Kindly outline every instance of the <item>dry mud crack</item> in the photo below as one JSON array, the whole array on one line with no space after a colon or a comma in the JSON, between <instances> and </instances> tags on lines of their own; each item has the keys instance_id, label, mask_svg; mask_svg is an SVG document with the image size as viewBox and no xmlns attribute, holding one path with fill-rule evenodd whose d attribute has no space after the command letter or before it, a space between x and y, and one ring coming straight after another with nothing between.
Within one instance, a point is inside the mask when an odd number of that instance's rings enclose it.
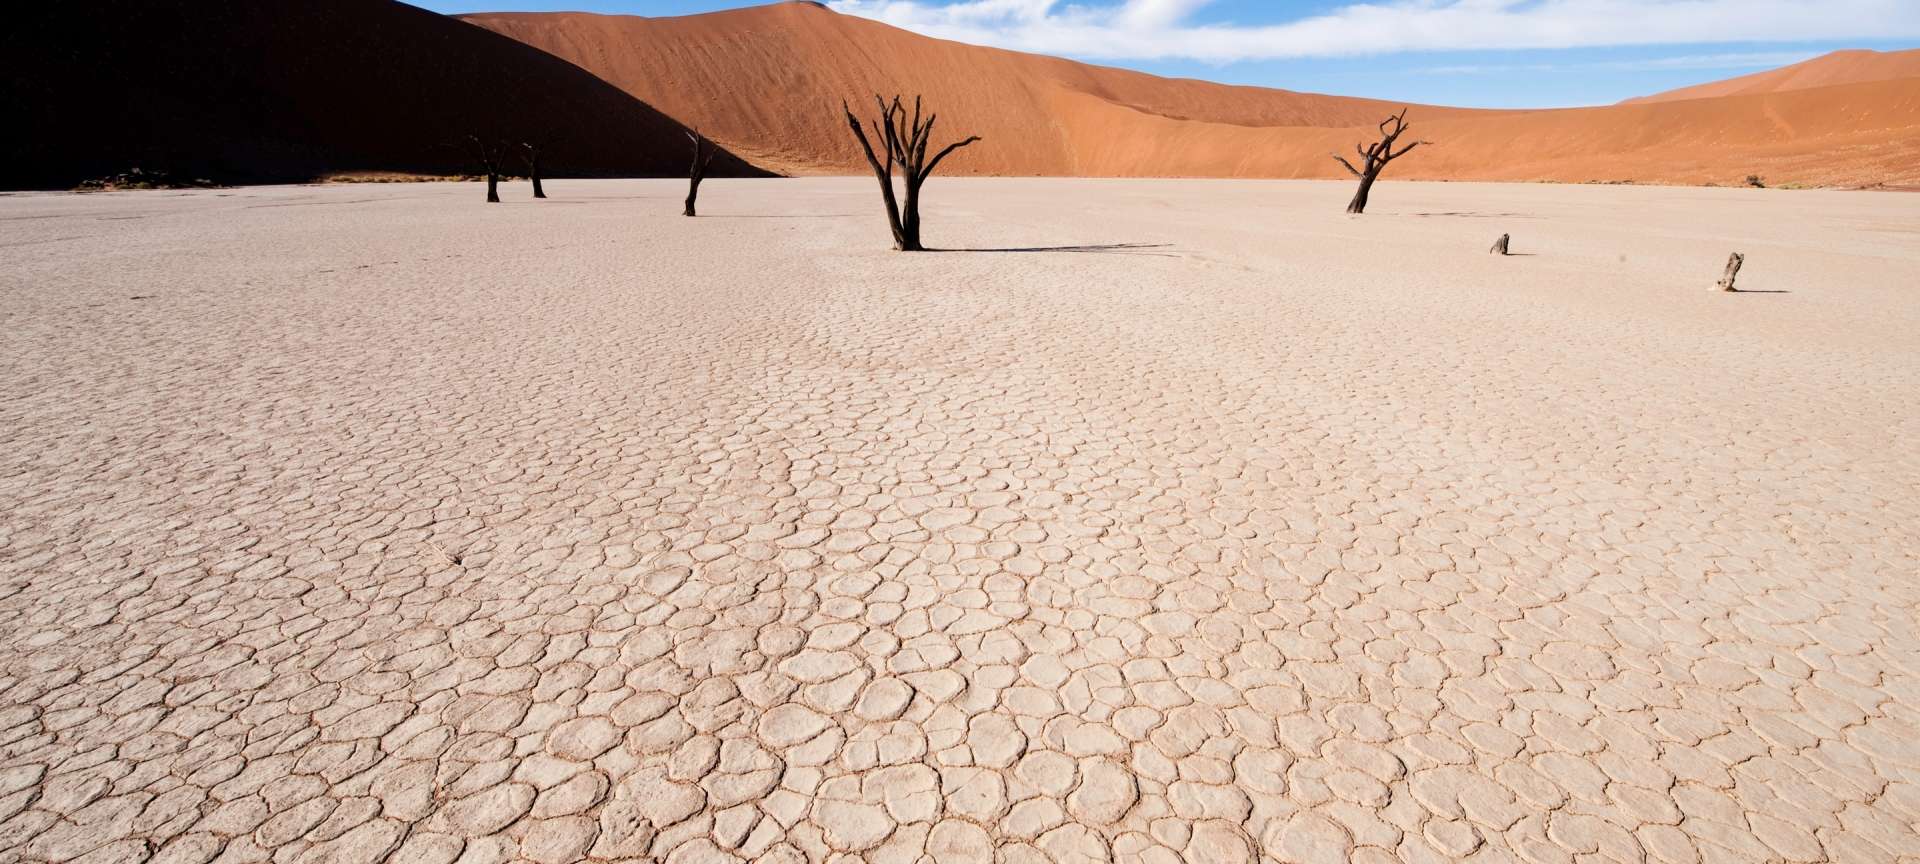
<instances>
[{"instance_id":1,"label":"dry mud crack","mask_svg":"<svg viewBox=\"0 0 1920 864\"><path fill-rule=\"evenodd\" d=\"M471 183L0 198L0 569L0 862L856 862L1920 862L1920 389L1920 245L1858 224L1920 227L1919 198L1880 194L1384 183L1364 220L1339 215L1345 184L938 180L929 187L929 244L1023 253L892 255L868 180L708 181L701 220L678 217L679 183L552 180L549 193L585 206L483 205ZM1750 256L1741 284L1782 294L1716 295L1711 281L1734 248ZM1051 253L1140 244L1154 256ZM1532 258L1486 256L1501 231Z\"/></svg>"}]
</instances>

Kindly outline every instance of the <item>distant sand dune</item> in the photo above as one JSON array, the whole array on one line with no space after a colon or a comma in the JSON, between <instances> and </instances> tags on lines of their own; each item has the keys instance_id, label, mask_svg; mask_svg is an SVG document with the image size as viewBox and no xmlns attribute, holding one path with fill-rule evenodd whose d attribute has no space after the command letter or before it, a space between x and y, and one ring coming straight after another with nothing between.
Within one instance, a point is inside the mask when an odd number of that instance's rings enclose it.
<instances>
[{"instance_id":1,"label":"distant sand dune","mask_svg":"<svg viewBox=\"0 0 1920 864\"><path fill-rule=\"evenodd\" d=\"M987 141L948 162L954 172L1019 175L1269 177L1337 177L1342 173L1327 151L1346 152L1398 103L1164 78L1059 59L936 40L806 3L789 3L695 16L650 18L572 13L467 15L464 19L563 57L772 168L799 173L840 173L863 168L838 109L840 99L878 92L924 93L949 133L983 134ZM1417 135L1437 141L1391 169L1400 178L1736 184L1752 173L1775 183L1856 185L1920 183L1920 80L1861 80L1863 73L1815 93L1803 90L1672 104L1529 111L1494 111L1418 106L1409 113Z\"/></svg>"},{"instance_id":2,"label":"distant sand dune","mask_svg":"<svg viewBox=\"0 0 1920 864\"><path fill-rule=\"evenodd\" d=\"M17 10L0 36L0 112L26 133L0 138L0 188L58 188L131 170L229 182L305 181L340 174L460 174L475 170L466 135L543 141L550 175L669 176L685 171L685 126L697 126L734 154L714 166L717 176L767 170L796 174L863 173L866 169L845 126L839 104L881 93L923 94L940 119L939 137L979 134L986 139L941 166L952 174L1165 177L1335 178L1343 174L1328 152L1348 152L1401 103L1184 80L933 39L808 3L788 3L670 19L561 13L499 13L449 18L389 0L270 4L231 0L102 0L86 4L37 4ZM1434 141L1389 170L1391 179L1736 184L1755 174L1771 185L1920 186L1920 52L1843 52L1787 68L1600 108L1502 111L1411 105L1412 135Z\"/></svg>"}]
</instances>

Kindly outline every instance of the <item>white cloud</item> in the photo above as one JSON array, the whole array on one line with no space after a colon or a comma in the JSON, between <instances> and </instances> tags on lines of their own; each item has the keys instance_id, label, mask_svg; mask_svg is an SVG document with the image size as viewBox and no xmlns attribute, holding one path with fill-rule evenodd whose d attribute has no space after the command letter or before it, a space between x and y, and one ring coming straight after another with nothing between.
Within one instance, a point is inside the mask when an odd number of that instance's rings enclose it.
<instances>
[{"instance_id":1,"label":"white cloud","mask_svg":"<svg viewBox=\"0 0 1920 864\"><path fill-rule=\"evenodd\" d=\"M837 11L871 18L940 38L1026 51L1106 59L1192 59L1217 62L1259 59L1354 56L1416 51L1510 50L1611 46L1920 38L1920 3L1915 0L1395 0L1347 5L1321 15L1262 25L1191 23L1195 12L1213 0L1121 0L1094 6L1046 0L834 0L828 4Z\"/></svg>"},{"instance_id":2,"label":"white cloud","mask_svg":"<svg viewBox=\"0 0 1920 864\"><path fill-rule=\"evenodd\" d=\"M1594 65L1604 68L1632 71L1650 71L1676 69L1702 69L1707 70L1773 68L1799 63L1813 58L1819 54L1806 52L1751 52L1701 55L1686 55L1636 60L1606 62Z\"/></svg>"}]
</instances>

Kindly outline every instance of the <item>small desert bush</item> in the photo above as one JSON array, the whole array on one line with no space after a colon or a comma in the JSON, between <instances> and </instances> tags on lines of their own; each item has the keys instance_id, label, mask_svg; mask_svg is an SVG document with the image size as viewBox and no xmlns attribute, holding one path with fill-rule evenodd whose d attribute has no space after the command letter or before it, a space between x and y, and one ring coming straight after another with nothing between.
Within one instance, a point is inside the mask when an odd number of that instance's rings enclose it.
<instances>
[{"instance_id":1,"label":"small desert bush","mask_svg":"<svg viewBox=\"0 0 1920 864\"><path fill-rule=\"evenodd\" d=\"M343 172L330 174L317 178L312 182L330 184L403 183L444 182L472 182L485 180L485 175L465 174L419 174L403 172ZM502 181L510 179L502 175Z\"/></svg>"},{"instance_id":2,"label":"small desert bush","mask_svg":"<svg viewBox=\"0 0 1920 864\"><path fill-rule=\"evenodd\" d=\"M218 185L207 179L180 177L165 171L145 171L137 166L126 172L83 181L75 187L75 191L83 192L133 190L200 188L212 188Z\"/></svg>"}]
</instances>

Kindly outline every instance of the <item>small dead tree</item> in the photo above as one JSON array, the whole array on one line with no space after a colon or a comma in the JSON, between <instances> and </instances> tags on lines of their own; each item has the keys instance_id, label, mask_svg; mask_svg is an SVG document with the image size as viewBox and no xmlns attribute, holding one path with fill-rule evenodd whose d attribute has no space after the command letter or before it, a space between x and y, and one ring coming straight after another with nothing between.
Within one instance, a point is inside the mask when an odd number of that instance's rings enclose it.
<instances>
[{"instance_id":1,"label":"small dead tree","mask_svg":"<svg viewBox=\"0 0 1920 864\"><path fill-rule=\"evenodd\" d=\"M487 188L486 203L499 203L498 185L501 174L503 150L497 143L486 141L477 136L469 135L469 139L474 156L482 168L486 178Z\"/></svg>"},{"instance_id":2,"label":"small dead tree","mask_svg":"<svg viewBox=\"0 0 1920 864\"><path fill-rule=\"evenodd\" d=\"M929 159L927 153L937 115L928 113L923 124L921 98L916 96L911 118L898 95L889 103L876 94L880 117L869 122L884 151L884 162L876 155L874 147L860 121L843 100L845 116L880 184L897 251L923 251L919 207L921 187L943 160L953 152L981 140L980 136L972 136L947 146ZM896 164L900 171L904 186L904 200L896 197L892 176Z\"/></svg>"},{"instance_id":3,"label":"small dead tree","mask_svg":"<svg viewBox=\"0 0 1920 864\"><path fill-rule=\"evenodd\" d=\"M1730 292L1738 291L1735 284L1739 272L1744 262L1744 254L1736 252L1732 254L1727 263L1723 276L1716 284L1721 291Z\"/></svg>"},{"instance_id":4,"label":"small dead tree","mask_svg":"<svg viewBox=\"0 0 1920 864\"><path fill-rule=\"evenodd\" d=\"M689 170L689 188L683 211L683 216L695 218L697 196L708 167L713 160L716 152L709 142L695 129L687 133L692 142L693 152Z\"/></svg>"},{"instance_id":5,"label":"small dead tree","mask_svg":"<svg viewBox=\"0 0 1920 864\"><path fill-rule=\"evenodd\" d=\"M1509 254L1509 244L1510 238L1508 234L1502 234L1495 242L1490 250L1490 254L1505 256Z\"/></svg>"},{"instance_id":6,"label":"small dead tree","mask_svg":"<svg viewBox=\"0 0 1920 864\"><path fill-rule=\"evenodd\" d=\"M1360 168L1338 154L1330 154L1351 173L1360 179L1359 187L1346 212L1353 214L1363 213L1368 201L1371 188L1387 164L1423 144L1432 143L1425 141L1415 141L1395 151L1392 146L1409 127L1404 120L1406 108L1378 124L1383 139L1369 146L1356 145L1356 151L1362 161Z\"/></svg>"},{"instance_id":7,"label":"small dead tree","mask_svg":"<svg viewBox=\"0 0 1920 864\"><path fill-rule=\"evenodd\" d=\"M522 143L521 146L533 188L533 197L537 199L543 199L547 197L544 192L539 167L539 146L534 143Z\"/></svg>"}]
</instances>

